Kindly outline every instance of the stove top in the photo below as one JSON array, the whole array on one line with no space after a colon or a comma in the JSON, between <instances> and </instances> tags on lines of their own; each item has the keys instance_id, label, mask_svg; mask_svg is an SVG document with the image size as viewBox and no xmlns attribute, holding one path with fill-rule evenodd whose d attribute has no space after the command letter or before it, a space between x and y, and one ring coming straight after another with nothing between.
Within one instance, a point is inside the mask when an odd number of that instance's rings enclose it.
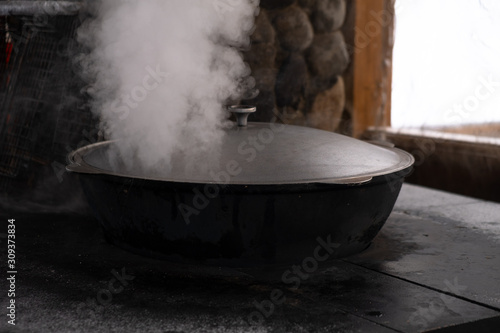
<instances>
[{"instance_id":1,"label":"stove top","mask_svg":"<svg viewBox=\"0 0 500 333\"><path fill-rule=\"evenodd\" d=\"M412 332L431 331L444 332L497 331L500 323L500 205L405 184L394 211L370 248L360 254L340 260L330 260L317 267L301 265L247 270L181 264L140 257L110 245L105 241L96 221L89 216L76 214L42 214L7 212L1 213L0 245L2 249L2 262L6 262L8 219L15 219L16 238L15 297L0 301L4 313L0 326L1 332L302 332ZM15 326L8 324L9 317L5 315L9 299L15 299ZM9 291L9 281L2 277L0 287L3 293ZM1 276L10 276L3 267Z\"/></svg>"}]
</instances>

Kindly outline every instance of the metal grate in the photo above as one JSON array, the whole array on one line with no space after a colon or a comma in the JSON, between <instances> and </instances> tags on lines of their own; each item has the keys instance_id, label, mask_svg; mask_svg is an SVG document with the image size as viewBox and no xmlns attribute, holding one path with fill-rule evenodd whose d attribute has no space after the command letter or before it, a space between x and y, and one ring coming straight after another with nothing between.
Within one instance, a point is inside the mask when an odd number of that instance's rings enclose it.
<instances>
[{"instance_id":1,"label":"metal grate","mask_svg":"<svg viewBox=\"0 0 500 333\"><path fill-rule=\"evenodd\" d=\"M35 171L34 164L62 168L68 151L73 149L84 139L91 140L94 136L95 123L79 90L85 85L72 70L71 55L68 51L79 23L78 16L49 15L42 13L30 16L0 16L0 59L1 63L0 86L0 189L5 190L13 178L20 181L33 179Z\"/></svg>"}]
</instances>

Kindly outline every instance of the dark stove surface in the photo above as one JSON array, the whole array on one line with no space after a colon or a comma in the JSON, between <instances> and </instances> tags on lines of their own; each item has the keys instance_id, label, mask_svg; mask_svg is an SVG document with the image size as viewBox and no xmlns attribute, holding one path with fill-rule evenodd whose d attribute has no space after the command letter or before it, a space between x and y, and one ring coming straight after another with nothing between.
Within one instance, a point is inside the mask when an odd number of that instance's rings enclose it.
<instances>
[{"instance_id":1,"label":"dark stove surface","mask_svg":"<svg viewBox=\"0 0 500 333\"><path fill-rule=\"evenodd\" d=\"M2 265L0 293L5 294L9 288L5 278L7 219L16 219L16 326L7 324L6 310L8 300L2 296L0 306L3 310L0 325L0 332L342 332L416 332L437 330L441 332L497 332L500 327L500 205L405 184L395 209L384 228L369 249L358 255L341 260L328 261L315 270L313 266L295 272L292 266L269 269L240 270L179 264L145 258L126 252L105 242L96 222L87 216L71 214L53 214L1 213L0 245L2 249Z\"/></svg>"}]
</instances>

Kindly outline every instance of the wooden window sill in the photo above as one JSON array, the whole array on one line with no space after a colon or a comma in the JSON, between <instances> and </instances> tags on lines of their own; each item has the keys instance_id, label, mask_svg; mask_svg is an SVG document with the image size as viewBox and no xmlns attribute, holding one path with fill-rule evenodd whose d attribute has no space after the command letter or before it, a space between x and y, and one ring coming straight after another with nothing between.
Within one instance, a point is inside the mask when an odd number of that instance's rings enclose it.
<instances>
[{"instance_id":1,"label":"wooden window sill","mask_svg":"<svg viewBox=\"0 0 500 333\"><path fill-rule=\"evenodd\" d=\"M405 150L413 154L416 160L414 170L407 180L411 183L488 200L500 202L500 137L481 137L472 135L455 133L448 129L448 131L433 131L417 129L396 129L388 127L370 127L363 135L364 139L388 141L394 143L397 147Z\"/></svg>"}]
</instances>

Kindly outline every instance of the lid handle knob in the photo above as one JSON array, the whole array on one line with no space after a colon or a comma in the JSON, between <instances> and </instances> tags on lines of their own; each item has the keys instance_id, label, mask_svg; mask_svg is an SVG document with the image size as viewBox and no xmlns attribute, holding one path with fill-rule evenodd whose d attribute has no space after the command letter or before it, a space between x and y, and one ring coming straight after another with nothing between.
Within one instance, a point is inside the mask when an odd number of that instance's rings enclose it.
<instances>
[{"instance_id":1,"label":"lid handle knob","mask_svg":"<svg viewBox=\"0 0 500 333\"><path fill-rule=\"evenodd\" d=\"M234 114L236 116L237 120L237 124L239 127L243 127L247 126L247 122L248 116L252 113L256 111L256 107L255 106L245 105L235 105L227 107L229 108L227 109Z\"/></svg>"}]
</instances>

